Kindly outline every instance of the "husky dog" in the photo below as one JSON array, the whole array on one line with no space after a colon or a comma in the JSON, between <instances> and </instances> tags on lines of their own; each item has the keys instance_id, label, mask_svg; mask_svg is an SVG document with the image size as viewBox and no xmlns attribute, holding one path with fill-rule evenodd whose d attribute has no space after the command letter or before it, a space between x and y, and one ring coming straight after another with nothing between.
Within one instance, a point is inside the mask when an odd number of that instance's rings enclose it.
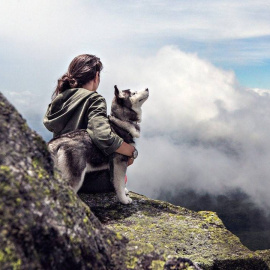
<instances>
[{"instance_id":1,"label":"husky dog","mask_svg":"<svg viewBox=\"0 0 270 270\"><path fill-rule=\"evenodd\" d=\"M83 184L84 177L86 172L91 172L110 169L109 158L103 154L99 148L95 146L86 130L80 129L62 135L53 139L48 142L48 149L52 155L55 165L60 171L63 178L67 180L76 193ZM149 95L148 89L140 92L135 92L133 93L129 90L120 91L115 85L115 96L112 103L109 119L112 130L121 137L123 138L126 143L136 146L134 139L140 137L140 127L138 123L141 122L141 106L147 99ZM131 198L127 196L128 191L125 187L125 179L128 157L120 154L115 153L113 160L113 184L118 198L121 203L128 204L132 202Z\"/></svg>"}]
</instances>

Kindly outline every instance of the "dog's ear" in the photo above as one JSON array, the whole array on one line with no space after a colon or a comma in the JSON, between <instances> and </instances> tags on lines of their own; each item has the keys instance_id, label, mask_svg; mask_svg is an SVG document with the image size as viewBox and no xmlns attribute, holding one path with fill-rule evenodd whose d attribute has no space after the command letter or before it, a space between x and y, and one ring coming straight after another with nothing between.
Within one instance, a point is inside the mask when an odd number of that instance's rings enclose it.
<instances>
[{"instance_id":1,"label":"dog's ear","mask_svg":"<svg viewBox=\"0 0 270 270\"><path fill-rule=\"evenodd\" d=\"M117 85L114 86L115 92L115 96L119 96L119 90L117 86Z\"/></svg>"},{"instance_id":2,"label":"dog's ear","mask_svg":"<svg viewBox=\"0 0 270 270\"><path fill-rule=\"evenodd\" d=\"M115 95L116 99L119 103L123 101L124 97L124 96L121 90L120 91L116 85L114 86L115 90Z\"/></svg>"},{"instance_id":3,"label":"dog's ear","mask_svg":"<svg viewBox=\"0 0 270 270\"><path fill-rule=\"evenodd\" d=\"M115 96L120 98L124 98L124 96L121 90L118 89L117 85L114 86L115 90Z\"/></svg>"}]
</instances>

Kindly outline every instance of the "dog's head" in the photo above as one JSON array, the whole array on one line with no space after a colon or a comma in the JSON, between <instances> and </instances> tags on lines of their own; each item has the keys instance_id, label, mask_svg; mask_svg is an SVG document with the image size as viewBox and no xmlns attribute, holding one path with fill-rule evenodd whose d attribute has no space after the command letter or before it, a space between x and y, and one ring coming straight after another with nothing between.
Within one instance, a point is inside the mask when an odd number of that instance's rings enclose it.
<instances>
[{"instance_id":1,"label":"dog's head","mask_svg":"<svg viewBox=\"0 0 270 270\"><path fill-rule=\"evenodd\" d=\"M129 90L119 90L117 86L115 86L115 97L113 100L112 106L111 110L113 115L122 120L128 121L132 121L141 122L141 108L142 104L146 101L149 95L149 90L147 89L144 90L139 92L132 92L128 89Z\"/></svg>"}]
</instances>

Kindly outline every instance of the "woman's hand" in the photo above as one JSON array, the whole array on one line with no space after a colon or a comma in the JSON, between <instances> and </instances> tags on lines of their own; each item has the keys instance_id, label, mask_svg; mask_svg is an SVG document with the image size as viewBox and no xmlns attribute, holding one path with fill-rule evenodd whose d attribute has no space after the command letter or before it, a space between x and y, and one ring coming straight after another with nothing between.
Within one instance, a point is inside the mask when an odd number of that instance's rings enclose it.
<instances>
[{"instance_id":1,"label":"woman's hand","mask_svg":"<svg viewBox=\"0 0 270 270\"><path fill-rule=\"evenodd\" d=\"M129 157L127 162L127 166L129 166L133 164L134 160L134 158L132 156L133 152L135 149L135 147L131 145L124 142L123 142L121 146L116 150L116 152Z\"/></svg>"},{"instance_id":2,"label":"woman's hand","mask_svg":"<svg viewBox=\"0 0 270 270\"><path fill-rule=\"evenodd\" d=\"M129 166L133 164L134 160L133 158L129 157L127 164L127 166Z\"/></svg>"},{"instance_id":3,"label":"woman's hand","mask_svg":"<svg viewBox=\"0 0 270 270\"><path fill-rule=\"evenodd\" d=\"M133 152L135 149L135 147L131 145L124 142L123 142L120 147L116 150L116 152L126 156L131 157Z\"/></svg>"}]
</instances>

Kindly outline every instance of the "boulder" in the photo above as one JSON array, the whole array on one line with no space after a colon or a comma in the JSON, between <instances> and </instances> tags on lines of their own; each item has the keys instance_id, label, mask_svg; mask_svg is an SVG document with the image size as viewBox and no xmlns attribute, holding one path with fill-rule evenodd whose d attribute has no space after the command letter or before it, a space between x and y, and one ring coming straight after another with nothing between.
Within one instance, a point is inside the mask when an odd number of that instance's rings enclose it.
<instances>
[{"instance_id":1,"label":"boulder","mask_svg":"<svg viewBox=\"0 0 270 270\"><path fill-rule=\"evenodd\" d=\"M67 184L54 174L52 161L42 138L28 127L25 121L12 105L0 93L0 219L0 269L127 269L123 263L126 251L125 247L127 239L103 226L88 207L80 199Z\"/></svg>"}]
</instances>

